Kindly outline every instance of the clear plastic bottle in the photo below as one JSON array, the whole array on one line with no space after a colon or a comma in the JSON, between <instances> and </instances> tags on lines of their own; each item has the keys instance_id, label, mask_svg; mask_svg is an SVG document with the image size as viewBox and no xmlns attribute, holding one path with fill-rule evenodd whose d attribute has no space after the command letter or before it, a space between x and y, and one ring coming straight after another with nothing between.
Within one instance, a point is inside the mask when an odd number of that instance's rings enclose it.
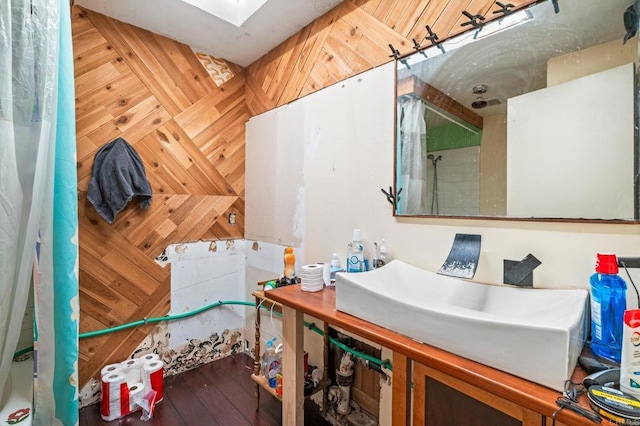
<instances>
[{"instance_id":1,"label":"clear plastic bottle","mask_svg":"<svg viewBox=\"0 0 640 426\"><path fill-rule=\"evenodd\" d=\"M262 359L260 363L261 371L263 377L269 381L269 386L276 388L276 373L280 373L280 358L273 344L275 340L275 336L273 339L267 341L267 344L263 353L262 354Z\"/></svg>"},{"instance_id":2,"label":"clear plastic bottle","mask_svg":"<svg viewBox=\"0 0 640 426\"><path fill-rule=\"evenodd\" d=\"M352 241L348 246L347 265L346 272L350 273L357 272L365 272L365 263L364 246L362 242L362 233L360 229L354 229Z\"/></svg>"},{"instance_id":3,"label":"clear plastic bottle","mask_svg":"<svg viewBox=\"0 0 640 426\"><path fill-rule=\"evenodd\" d=\"M263 354L263 375L268 381L270 387L275 389L277 382L276 375L281 372L281 357L272 343L275 341L275 338L268 341L267 340L265 352Z\"/></svg>"},{"instance_id":4,"label":"clear plastic bottle","mask_svg":"<svg viewBox=\"0 0 640 426\"><path fill-rule=\"evenodd\" d=\"M382 267L389 261L387 260L388 250L386 246L386 241L387 240L383 239L379 251L379 258L378 256L376 267Z\"/></svg>"},{"instance_id":5,"label":"clear plastic bottle","mask_svg":"<svg viewBox=\"0 0 640 426\"><path fill-rule=\"evenodd\" d=\"M626 304L626 283L618 274L617 257L613 254L597 253L596 272L590 277L591 297L591 347L594 354L615 363L619 363L621 359L623 320Z\"/></svg>"},{"instance_id":6,"label":"clear plastic bottle","mask_svg":"<svg viewBox=\"0 0 640 426\"><path fill-rule=\"evenodd\" d=\"M330 265L330 280L333 284L335 281L335 276L337 272L345 272L343 271L345 270L340 267L340 262L337 253L333 253Z\"/></svg>"}]
</instances>

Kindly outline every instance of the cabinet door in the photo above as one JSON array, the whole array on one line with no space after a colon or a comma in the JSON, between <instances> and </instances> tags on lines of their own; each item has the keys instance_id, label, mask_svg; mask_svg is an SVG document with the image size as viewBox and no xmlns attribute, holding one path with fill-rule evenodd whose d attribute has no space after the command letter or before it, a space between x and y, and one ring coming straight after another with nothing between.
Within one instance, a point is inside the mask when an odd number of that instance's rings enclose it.
<instances>
[{"instance_id":1,"label":"cabinet door","mask_svg":"<svg viewBox=\"0 0 640 426\"><path fill-rule=\"evenodd\" d=\"M413 425L438 426L458 425L477 426L538 426L542 424L543 419L541 415L504 399L481 390L460 380L451 377L425 366L414 363L413 370L414 387L413 392Z\"/></svg>"}]
</instances>

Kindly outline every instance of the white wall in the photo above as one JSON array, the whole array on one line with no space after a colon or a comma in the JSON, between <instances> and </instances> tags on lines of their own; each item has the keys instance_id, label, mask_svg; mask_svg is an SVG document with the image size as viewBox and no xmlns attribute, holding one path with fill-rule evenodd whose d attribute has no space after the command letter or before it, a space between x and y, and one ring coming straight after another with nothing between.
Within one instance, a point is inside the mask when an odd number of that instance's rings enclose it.
<instances>
[{"instance_id":1,"label":"white wall","mask_svg":"<svg viewBox=\"0 0 640 426\"><path fill-rule=\"evenodd\" d=\"M630 63L621 66L511 98L508 102L507 151L507 215L514 217L574 217L612 219L632 219L634 215L634 94L634 65Z\"/></svg>"},{"instance_id":2,"label":"white wall","mask_svg":"<svg viewBox=\"0 0 640 426\"><path fill-rule=\"evenodd\" d=\"M559 288L588 288L588 278L593 272L597 251L611 252L626 256L640 256L640 226L584 223L566 223L393 217L392 210L380 190L393 184L394 120L394 69L390 63L310 95L293 103L252 118L247 124L246 159L246 238L275 243L294 241L308 262L329 261L332 252L338 252L343 265L353 228L362 228L366 247L371 252L373 242L385 238L392 257L435 272L447 257L456 233L482 234L482 250L475 281L502 284L504 259L519 260L531 252L543 263L534 272L534 287ZM381 402L381 425L390 415L389 389L383 386ZM631 289L628 293L629 306L635 306L635 296ZM640 283L640 277L634 273L635 280Z\"/></svg>"}]
</instances>

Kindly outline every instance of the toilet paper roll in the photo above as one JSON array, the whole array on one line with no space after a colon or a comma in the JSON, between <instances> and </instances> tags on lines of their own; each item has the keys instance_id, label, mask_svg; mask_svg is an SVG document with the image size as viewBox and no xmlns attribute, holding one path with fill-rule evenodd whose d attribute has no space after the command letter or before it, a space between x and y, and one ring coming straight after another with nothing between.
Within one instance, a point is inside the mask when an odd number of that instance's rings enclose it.
<instances>
[{"instance_id":1,"label":"toilet paper roll","mask_svg":"<svg viewBox=\"0 0 640 426\"><path fill-rule=\"evenodd\" d=\"M101 377L104 376L108 374L112 374L118 372L119 372L122 367L122 363L113 363L115 364L111 364L104 366L101 370Z\"/></svg>"},{"instance_id":2,"label":"toilet paper roll","mask_svg":"<svg viewBox=\"0 0 640 426\"><path fill-rule=\"evenodd\" d=\"M319 269L322 269L323 265L321 264L316 264L318 263L314 264L303 265L301 268L302 271L311 271L309 272L315 271Z\"/></svg>"},{"instance_id":3,"label":"toilet paper roll","mask_svg":"<svg viewBox=\"0 0 640 426\"><path fill-rule=\"evenodd\" d=\"M156 399L156 403L160 402L163 398L163 372L164 364L161 360L146 361L143 366L143 382L146 389L149 390L151 389L157 392Z\"/></svg>"},{"instance_id":4,"label":"toilet paper roll","mask_svg":"<svg viewBox=\"0 0 640 426\"><path fill-rule=\"evenodd\" d=\"M129 386L131 386L135 383L142 381L142 365L145 363L139 359L130 359L122 363L121 371L126 377L126 381Z\"/></svg>"},{"instance_id":5,"label":"toilet paper roll","mask_svg":"<svg viewBox=\"0 0 640 426\"><path fill-rule=\"evenodd\" d=\"M327 286L331 285L330 273L331 267L330 263L324 263L323 266L323 280L325 285Z\"/></svg>"},{"instance_id":6,"label":"toilet paper roll","mask_svg":"<svg viewBox=\"0 0 640 426\"><path fill-rule=\"evenodd\" d=\"M141 366L141 365L143 361L138 358L132 358L134 359L129 359L124 361L120 363L123 367L131 367L135 365Z\"/></svg>"},{"instance_id":7,"label":"toilet paper roll","mask_svg":"<svg viewBox=\"0 0 640 426\"><path fill-rule=\"evenodd\" d=\"M150 353L139 357L135 359L137 359L141 360L143 363L149 361L158 360L160 359L158 354L154 353Z\"/></svg>"},{"instance_id":8,"label":"toilet paper roll","mask_svg":"<svg viewBox=\"0 0 640 426\"><path fill-rule=\"evenodd\" d=\"M101 417L106 421L114 420L128 414L130 410L129 395L129 390L126 381L126 376L120 372L116 372L111 374L107 374L103 376L101 381L102 385L101 404Z\"/></svg>"},{"instance_id":9,"label":"toilet paper roll","mask_svg":"<svg viewBox=\"0 0 640 426\"><path fill-rule=\"evenodd\" d=\"M129 386L129 391L130 411L134 411L140 409L140 400L141 402L146 391L143 382L136 382Z\"/></svg>"}]
</instances>

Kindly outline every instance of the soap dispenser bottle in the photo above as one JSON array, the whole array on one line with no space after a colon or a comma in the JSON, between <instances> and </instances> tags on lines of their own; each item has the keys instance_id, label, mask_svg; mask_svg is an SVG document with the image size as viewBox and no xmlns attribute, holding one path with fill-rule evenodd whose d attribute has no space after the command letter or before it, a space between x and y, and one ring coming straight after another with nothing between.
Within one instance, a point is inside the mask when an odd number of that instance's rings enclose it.
<instances>
[{"instance_id":1,"label":"soap dispenser bottle","mask_svg":"<svg viewBox=\"0 0 640 426\"><path fill-rule=\"evenodd\" d=\"M380 248L380 254L379 261L384 265L389 261L388 258L388 250L386 245L386 241L387 240L383 239L382 244Z\"/></svg>"},{"instance_id":2,"label":"soap dispenser bottle","mask_svg":"<svg viewBox=\"0 0 640 426\"><path fill-rule=\"evenodd\" d=\"M376 258L374 259L373 266L374 268L378 268L384 266L387 262L387 258L388 250L386 246L386 240L384 239L383 238L382 243L378 251L377 244L378 243L374 243L376 248Z\"/></svg>"},{"instance_id":3,"label":"soap dispenser bottle","mask_svg":"<svg viewBox=\"0 0 640 426\"><path fill-rule=\"evenodd\" d=\"M591 348L595 355L618 364L621 359L623 324L623 319L626 306L626 283L618 274L617 258L615 254L597 253L596 272L590 277L591 297Z\"/></svg>"}]
</instances>

